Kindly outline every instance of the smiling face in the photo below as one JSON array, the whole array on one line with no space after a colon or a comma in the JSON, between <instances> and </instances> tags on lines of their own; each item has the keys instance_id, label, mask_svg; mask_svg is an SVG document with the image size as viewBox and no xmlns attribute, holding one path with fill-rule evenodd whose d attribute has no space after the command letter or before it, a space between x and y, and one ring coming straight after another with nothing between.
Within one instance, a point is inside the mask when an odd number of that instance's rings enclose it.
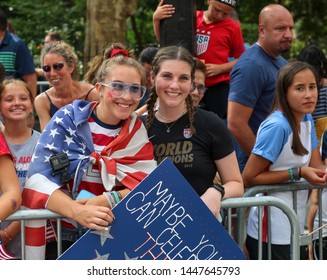
<instances>
[{"instance_id":1,"label":"smiling face","mask_svg":"<svg viewBox=\"0 0 327 280\"><path fill-rule=\"evenodd\" d=\"M199 86L205 86L205 75L202 71L198 70L196 70L195 73L194 81L194 85ZM191 94L193 101L194 106L198 106L204 95L204 93L200 93L198 89L198 87L194 87L196 88L191 92Z\"/></svg>"},{"instance_id":2,"label":"smiling face","mask_svg":"<svg viewBox=\"0 0 327 280\"><path fill-rule=\"evenodd\" d=\"M33 108L30 93L25 86L15 83L10 83L5 86L1 94L0 105L0 110L5 122L7 121L14 120L14 121L21 120L27 121L27 119L31 112Z\"/></svg>"},{"instance_id":3,"label":"smiling face","mask_svg":"<svg viewBox=\"0 0 327 280\"><path fill-rule=\"evenodd\" d=\"M65 88L66 84L72 80L72 76L71 76L74 69L74 67L71 67L67 65L63 56L60 55L55 53L49 53L44 56L43 61L43 66L51 66L51 67L49 72L44 72L46 78L52 85L55 89L60 89ZM58 64L59 63L63 63L64 65L62 69L54 69L54 67L53 66Z\"/></svg>"},{"instance_id":4,"label":"smiling face","mask_svg":"<svg viewBox=\"0 0 327 280\"><path fill-rule=\"evenodd\" d=\"M187 62L179 60L167 60L163 61L158 72L155 77L152 74L152 82L156 89L157 94L159 99L160 106L175 107L184 107L186 98L190 92L192 84L191 71L191 66Z\"/></svg>"},{"instance_id":5,"label":"smiling face","mask_svg":"<svg viewBox=\"0 0 327 280\"><path fill-rule=\"evenodd\" d=\"M137 107L140 101L132 99L129 90L121 97L117 97L113 96L112 88L107 86L101 85L101 83L97 83L96 86L100 94L100 103L98 107L97 113L100 120L108 124L114 125L119 123L122 119L123 120L127 119L130 115ZM122 65L115 65L106 77L102 83L104 84L108 84L108 82L119 82L127 84L141 85L141 76L138 70L132 66Z\"/></svg>"}]
</instances>

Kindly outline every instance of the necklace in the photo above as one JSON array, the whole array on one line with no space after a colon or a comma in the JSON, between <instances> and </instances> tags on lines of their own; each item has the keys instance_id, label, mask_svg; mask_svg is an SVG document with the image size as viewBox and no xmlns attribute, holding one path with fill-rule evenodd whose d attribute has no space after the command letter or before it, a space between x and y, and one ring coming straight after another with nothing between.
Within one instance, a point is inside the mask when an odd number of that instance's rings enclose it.
<instances>
[{"instance_id":1,"label":"necklace","mask_svg":"<svg viewBox=\"0 0 327 280\"><path fill-rule=\"evenodd\" d=\"M170 133L170 130L173 126L178 120L177 118L177 120L173 122L169 127L167 124L168 123L164 123L167 129L166 132L169 133Z\"/></svg>"},{"instance_id":2,"label":"necklace","mask_svg":"<svg viewBox=\"0 0 327 280\"><path fill-rule=\"evenodd\" d=\"M167 125L167 123L164 123L167 129L166 132L169 133L170 133L171 129L180 118L182 116L186 113L185 112L184 110L181 115L170 125ZM159 116L163 119L168 121L170 122L173 121L162 116L159 112L159 109L157 112Z\"/></svg>"}]
</instances>

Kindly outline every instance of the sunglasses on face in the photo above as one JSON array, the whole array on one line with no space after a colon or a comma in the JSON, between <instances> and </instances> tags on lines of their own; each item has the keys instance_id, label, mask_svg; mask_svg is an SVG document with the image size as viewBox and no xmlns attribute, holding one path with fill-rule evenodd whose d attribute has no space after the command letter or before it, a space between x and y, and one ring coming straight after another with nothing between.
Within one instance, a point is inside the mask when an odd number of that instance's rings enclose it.
<instances>
[{"instance_id":1,"label":"sunglasses on face","mask_svg":"<svg viewBox=\"0 0 327 280\"><path fill-rule=\"evenodd\" d=\"M191 87L191 92L192 92L196 89L197 89L199 94L204 94L207 88L203 85L199 85L193 84L192 89Z\"/></svg>"},{"instance_id":2,"label":"sunglasses on face","mask_svg":"<svg viewBox=\"0 0 327 280\"><path fill-rule=\"evenodd\" d=\"M52 67L53 69L58 71L62 69L64 67L64 63L56 63L52 65ZM50 72L51 70L51 65L44 65L42 68L44 72Z\"/></svg>"},{"instance_id":3,"label":"sunglasses on face","mask_svg":"<svg viewBox=\"0 0 327 280\"><path fill-rule=\"evenodd\" d=\"M123 97L126 93L128 91L129 91L130 97L135 100L141 100L144 96L146 92L146 87L144 86L134 84L130 84L119 82L110 82L106 83L102 83L102 85L110 88L112 92L112 93L115 97L119 98Z\"/></svg>"}]
</instances>

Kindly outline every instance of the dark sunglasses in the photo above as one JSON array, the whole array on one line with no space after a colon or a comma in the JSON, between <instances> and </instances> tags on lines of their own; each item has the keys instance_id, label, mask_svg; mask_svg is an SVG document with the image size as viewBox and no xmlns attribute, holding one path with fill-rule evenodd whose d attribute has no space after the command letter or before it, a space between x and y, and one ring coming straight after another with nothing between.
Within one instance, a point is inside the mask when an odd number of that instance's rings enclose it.
<instances>
[{"instance_id":1,"label":"dark sunglasses","mask_svg":"<svg viewBox=\"0 0 327 280\"><path fill-rule=\"evenodd\" d=\"M56 63L52 65L53 69L58 71L62 69L64 67L64 63ZM50 72L51 70L51 66L49 65L44 65L42 68L44 72Z\"/></svg>"},{"instance_id":2,"label":"dark sunglasses","mask_svg":"<svg viewBox=\"0 0 327 280\"><path fill-rule=\"evenodd\" d=\"M197 89L199 94L204 94L207 89L204 85L199 85L193 84L192 89L191 87L191 92L192 92L196 89Z\"/></svg>"}]
</instances>

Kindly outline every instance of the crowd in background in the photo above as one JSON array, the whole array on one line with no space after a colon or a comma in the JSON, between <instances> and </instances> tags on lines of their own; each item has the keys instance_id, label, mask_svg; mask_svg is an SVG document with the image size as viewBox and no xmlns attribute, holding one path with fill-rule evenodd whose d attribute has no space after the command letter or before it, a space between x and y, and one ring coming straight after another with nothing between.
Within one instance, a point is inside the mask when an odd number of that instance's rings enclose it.
<instances>
[{"instance_id":1,"label":"crowd in background","mask_svg":"<svg viewBox=\"0 0 327 280\"><path fill-rule=\"evenodd\" d=\"M221 219L221 201L227 198L242 197L246 189L258 185L278 184L306 181L315 186L325 186L327 179L326 163L327 151L327 60L323 50L312 44L305 47L294 61L287 61L282 55L290 50L294 35L294 21L290 11L281 5L271 4L263 7L258 17L258 41L250 47L245 47L240 22L234 18L237 1L209 0L207 10L196 12L196 56L182 46L148 46L137 56L121 42L111 42L89 62L85 76L80 78L78 58L70 44L63 41L58 33L46 33L41 56L41 68L35 68L33 60L25 44L20 38L8 31L8 19L0 9L0 109L1 115L0 154L0 246L16 258L21 259L20 222L2 222L18 209L48 209L67 218L63 220L63 250L69 248L87 229L104 230L115 218L111 209L142 181L165 157L169 157L216 218ZM28 221L26 225L27 259L56 259L55 224L50 221ZM274 206L271 211L272 259L291 259L290 228L285 214ZM297 214L302 235L307 228L310 232L318 227L318 191L297 191ZM245 247L249 259L258 259L258 211L254 207L249 214ZM161 0L153 14L153 25L156 38L160 40L160 22L174 16L175 8ZM68 180L53 172L51 157L61 156L70 163L67 169ZM317 252L319 246L317 233L311 246L301 248L301 259L319 259ZM292 194L281 190L273 194L293 208ZM264 220L263 247L263 258L268 259L267 238L267 224ZM323 205L323 223L327 221L326 192L324 188L322 197ZM76 199L82 190L91 193L89 198ZM37 80L47 81L48 85L37 91ZM183 151L182 161L177 147L190 147ZM327 242L327 230L323 230L323 242ZM325 245L323 259L327 258L327 249ZM307 218L307 204L311 207ZM112 163L117 169L109 169Z\"/></svg>"}]
</instances>

